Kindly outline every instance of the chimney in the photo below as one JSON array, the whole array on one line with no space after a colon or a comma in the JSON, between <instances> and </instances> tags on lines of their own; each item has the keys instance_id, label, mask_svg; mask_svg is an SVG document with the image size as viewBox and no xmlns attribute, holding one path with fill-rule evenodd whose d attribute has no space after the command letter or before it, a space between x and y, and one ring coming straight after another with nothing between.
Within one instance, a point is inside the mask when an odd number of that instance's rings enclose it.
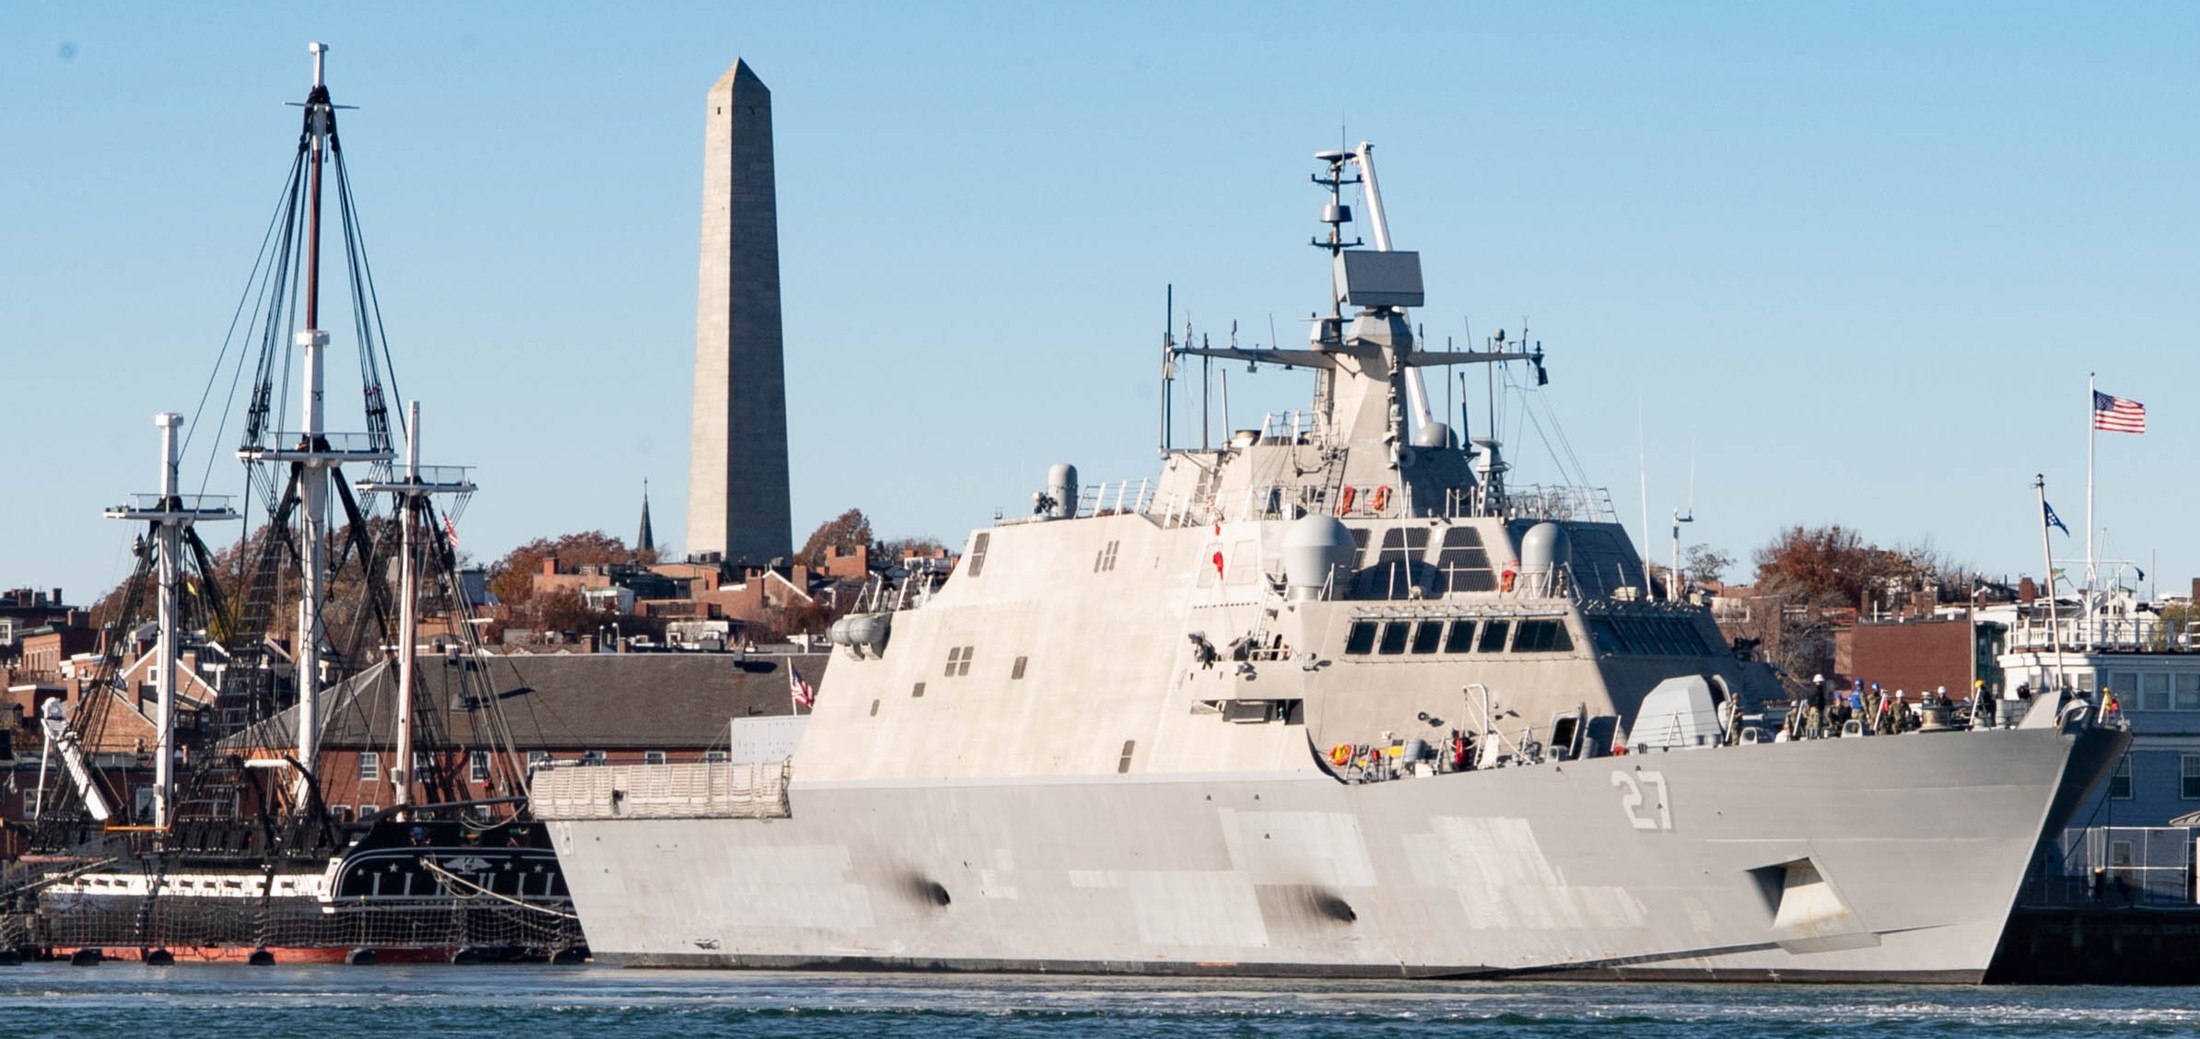
<instances>
[{"instance_id":1,"label":"chimney","mask_svg":"<svg viewBox=\"0 0 2200 1039\"><path fill-rule=\"evenodd\" d=\"M558 559L554 556L548 556L543 559L541 573L544 575L556 575L558 572Z\"/></svg>"},{"instance_id":2,"label":"chimney","mask_svg":"<svg viewBox=\"0 0 2200 1039\"><path fill-rule=\"evenodd\" d=\"M2037 586L2032 578L2025 577L2020 580L2017 590L2017 598L2019 603L2030 605L2038 598ZM2196 590L2200 590L2200 580L2195 580Z\"/></svg>"}]
</instances>

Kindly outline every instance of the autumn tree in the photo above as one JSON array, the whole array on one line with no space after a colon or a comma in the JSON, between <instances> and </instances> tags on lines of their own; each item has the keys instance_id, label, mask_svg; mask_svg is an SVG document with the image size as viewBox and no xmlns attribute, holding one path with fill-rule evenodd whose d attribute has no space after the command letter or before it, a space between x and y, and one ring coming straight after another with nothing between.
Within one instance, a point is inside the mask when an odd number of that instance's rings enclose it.
<instances>
[{"instance_id":1,"label":"autumn tree","mask_svg":"<svg viewBox=\"0 0 2200 1039\"><path fill-rule=\"evenodd\" d=\"M542 630L564 632L579 635L593 634L601 625L610 623L615 618L611 612L594 609L576 589L559 587L535 598L531 605L537 623Z\"/></svg>"},{"instance_id":2,"label":"autumn tree","mask_svg":"<svg viewBox=\"0 0 2200 1039\"><path fill-rule=\"evenodd\" d=\"M563 535L552 539L538 538L519 546L488 568L487 577L489 587L503 603L517 607L526 605L533 596L533 577L540 573L544 559L556 558L562 567L626 564L636 559L623 540L600 531L587 531Z\"/></svg>"},{"instance_id":3,"label":"autumn tree","mask_svg":"<svg viewBox=\"0 0 2200 1039\"><path fill-rule=\"evenodd\" d=\"M870 522L860 509L852 508L820 526L811 534L795 557L795 562L813 567L822 567L830 554L835 550L844 554L853 552L860 548L867 549L873 546L873 530Z\"/></svg>"},{"instance_id":4,"label":"autumn tree","mask_svg":"<svg viewBox=\"0 0 2200 1039\"><path fill-rule=\"evenodd\" d=\"M1704 586L1722 582L1724 571L1735 562L1731 556L1706 544L1696 544L1686 550L1682 572L1691 583L1697 586Z\"/></svg>"}]
</instances>

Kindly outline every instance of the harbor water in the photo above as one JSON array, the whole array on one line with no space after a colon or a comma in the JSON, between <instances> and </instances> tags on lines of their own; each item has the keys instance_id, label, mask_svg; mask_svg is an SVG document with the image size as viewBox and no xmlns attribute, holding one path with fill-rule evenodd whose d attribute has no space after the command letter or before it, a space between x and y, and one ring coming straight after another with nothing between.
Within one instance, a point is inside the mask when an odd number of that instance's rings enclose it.
<instances>
[{"instance_id":1,"label":"harbor water","mask_svg":"<svg viewBox=\"0 0 2200 1039\"><path fill-rule=\"evenodd\" d=\"M2200 990L2175 988L1854 986L1433 982L1210 981L1032 976L887 975L625 970L599 967L249 967L222 965L155 967L113 961L93 968L50 963L0 969L0 1036L66 1037L174 1034L316 1037L529 1036L743 1037L1186 1036L1524 1037L1701 1036L2168 1036L2200 1033Z\"/></svg>"}]
</instances>

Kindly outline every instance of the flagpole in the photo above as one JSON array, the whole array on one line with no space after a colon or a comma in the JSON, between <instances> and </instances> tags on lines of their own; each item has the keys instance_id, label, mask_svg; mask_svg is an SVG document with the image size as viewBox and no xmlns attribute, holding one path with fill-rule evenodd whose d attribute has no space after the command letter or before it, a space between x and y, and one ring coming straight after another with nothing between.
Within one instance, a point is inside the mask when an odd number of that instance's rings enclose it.
<instances>
[{"instance_id":1,"label":"flagpole","mask_svg":"<svg viewBox=\"0 0 2200 1039\"><path fill-rule=\"evenodd\" d=\"M2035 483L2040 509L2040 524L2042 531L2043 557L2048 606L2050 651L2054 654L2057 693L2063 684L2062 667L2062 654L2059 642L2059 622L2054 589L2055 582L2051 544L2047 519L2048 508L2044 495L2044 474L2036 474Z\"/></svg>"},{"instance_id":2,"label":"flagpole","mask_svg":"<svg viewBox=\"0 0 2200 1039\"><path fill-rule=\"evenodd\" d=\"M2095 442L2097 438L2096 373L2089 372L2087 401L2088 405L2087 493L2086 523L2088 530L2086 541L2086 587L2082 603L2086 646L2091 647L2094 641L2093 622L2094 611L2093 594L2096 578L2096 567L2094 549L2095 520L2094 513L2094 464Z\"/></svg>"}]
</instances>

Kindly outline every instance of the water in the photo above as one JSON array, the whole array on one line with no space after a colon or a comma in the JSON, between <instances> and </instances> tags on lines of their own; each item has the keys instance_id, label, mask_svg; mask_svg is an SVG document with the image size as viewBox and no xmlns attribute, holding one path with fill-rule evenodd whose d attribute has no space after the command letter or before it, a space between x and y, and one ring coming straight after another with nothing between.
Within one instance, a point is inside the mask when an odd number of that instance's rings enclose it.
<instances>
[{"instance_id":1,"label":"water","mask_svg":"<svg viewBox=\"0 0 2200 1039\"><path fill-rule=\"evenodd\" d=\"M592 967L275 967L188 965L160 968L112 961L93 968L41 963L0 969L0 1036L81 1038L146 1034L246 1037L492 1037L603 1036L702 1039L719 1036L883 1039L980 1036L1239 1037L1522 1037L1785 1036L2023 1036L2034 1039L2092 1036L2185 1036L2200 1032L2200 989L1873 987L1161 980L1102 978L645 971Z\"/></svg>"}]
</instances>

